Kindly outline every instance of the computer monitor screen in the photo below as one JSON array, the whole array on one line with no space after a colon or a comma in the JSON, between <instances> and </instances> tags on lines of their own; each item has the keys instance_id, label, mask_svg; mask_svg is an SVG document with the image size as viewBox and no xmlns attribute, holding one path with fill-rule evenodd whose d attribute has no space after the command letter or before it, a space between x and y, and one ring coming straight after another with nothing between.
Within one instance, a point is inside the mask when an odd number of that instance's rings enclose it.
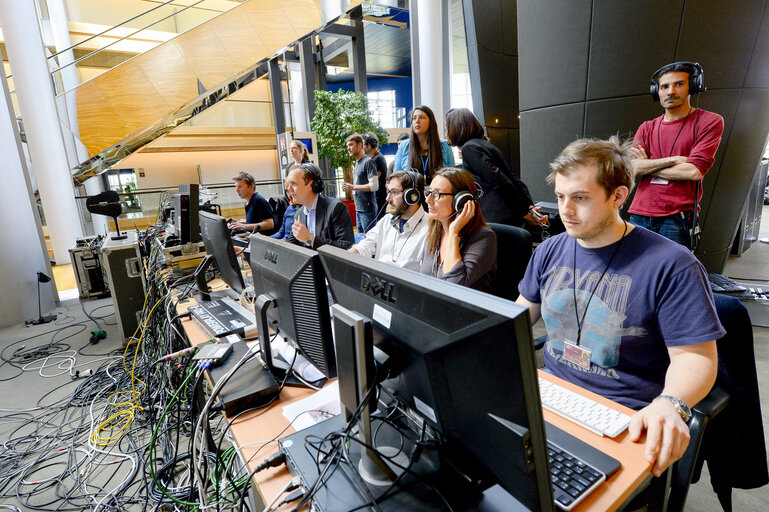
<instances>
[{"instance_id":1,"label":"computer monitor screen","mask_svg":"<svg viewBox=\"0 0 769 512\"><path fill-rule=\"evenodd\" d=\"M250 261L255 289L258 293L255 307L260 340L263 352L268 338L267 327L272 327L281 335L294 341L301 353L327 378L335 378L337 373L331 329L328 298L322 266L315 251L256 233L250 237ZM261 314L265 301L270 301L272 308L264 308L268 325L264 325Z\"/></svg>"},{"instance_id":2,"label":"computer monitor screen","mask_svg":"<svg viewBox=\"0 0 769 512\"><path fill-rule=\"evenodd\" d=\"M532 337L526 309L514 303L473 290L352 254L334 247L324 246L319 251L335 303L373 320L373 345L388 355L389 376L381 385L445 437L449 460L468 474L478 473L478 467L493 480L487 484L498 483L530 510L551 510L553 505L548 467L544 423L540 402ZM455 446L457 457L450 457Z\"/></svg>"},{"instance_id":3,"label":"computer monitor screen","mask_svg":"<svg viewBox=\"0 0 769 512\"><path fill-rule=\"evenodd\" d=\"M232 241L230 237L226 219L223 217L206 212L199 212L200 229L206 253L213 256L222 279L236 293L241 294L245 288L244 282Z\"/></svg>"},{"instance_id":4,"label":"computer monitor screen","mask_svg":"<svg viewBox=\"0 0 769 512\"><path fill-rule=\"evenodd\" d=\"M301 141L305 146L307 149L308 153L313 154L314 154L314 150L312 140L311 138L296 138L295 140Z\"/></svg>"}]
</instances>

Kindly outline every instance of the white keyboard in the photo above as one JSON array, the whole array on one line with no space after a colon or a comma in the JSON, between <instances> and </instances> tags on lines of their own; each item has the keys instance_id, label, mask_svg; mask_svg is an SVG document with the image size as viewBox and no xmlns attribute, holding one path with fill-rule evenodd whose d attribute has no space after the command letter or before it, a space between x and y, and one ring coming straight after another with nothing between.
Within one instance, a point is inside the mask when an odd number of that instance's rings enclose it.
<instances>
[{"instance_id":1,"label":"white keyboard","mask_svg":"<svg viewBox=\"0 0 769 512\"><path fill-rule=\"evenodd\" d=\"M620 434L630 425L630 416L571 391L540 377L539 382L541 399L543 407L597 434L613 438Z\"/></svg>"}]
</instances>

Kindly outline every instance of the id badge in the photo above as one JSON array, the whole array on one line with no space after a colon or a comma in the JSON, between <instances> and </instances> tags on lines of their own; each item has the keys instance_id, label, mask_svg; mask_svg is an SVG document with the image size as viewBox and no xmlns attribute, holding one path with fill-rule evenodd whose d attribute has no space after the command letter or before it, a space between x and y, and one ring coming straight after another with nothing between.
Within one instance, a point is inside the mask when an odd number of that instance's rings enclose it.
<instances>
[{"instance_id":1,"label":"id badge","mask_svg":"<svg viewBox=\"0 0 769 512\"><path fill-rule=\"evenodd\" d=\"M668 185L669 184L669 180L665 178L657 177L655 176L650 180L650 184L664 185Z\"/></svg>"},{"instance_id":2,"label":"id badge","mask_svg":"<svg viewBox=\"0 0 769 512\"><path fill-rule=\"evenodd\" d=\"M590 368L590 357L591 351L584 347L576 345L575 343L569 340L564 340L564 350L563 355L564 359L577 365L588 371Z\"/></svg>"}]
</instances>

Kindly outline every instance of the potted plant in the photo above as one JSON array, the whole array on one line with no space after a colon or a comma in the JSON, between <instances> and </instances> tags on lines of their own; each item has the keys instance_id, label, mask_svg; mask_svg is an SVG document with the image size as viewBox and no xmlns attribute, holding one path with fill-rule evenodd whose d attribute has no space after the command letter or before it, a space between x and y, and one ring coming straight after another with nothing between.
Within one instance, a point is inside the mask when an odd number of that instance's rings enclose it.
<instances>
[{"instance_id":1,"label":"potted plant","mask_svg":"<svg viewBox=\"0 0 769 512\"><path fill-rule=\"evenodd\" d=\"M316 135L320 157L327 157L330 169L342 169L345 181L352 182L353 159L348 153L346 147L346 138L355 133L362 134L369 132L373 132L377 134L380 144L387 144L388 134L378 121L374 120L368 105L368 98L364 94L341 90L335 93L334 92L315 90L314 94L315 102L315 113L310 125ZM351 194L347 192L346 200L350 200Z\"/></svg>"}]
</instances>

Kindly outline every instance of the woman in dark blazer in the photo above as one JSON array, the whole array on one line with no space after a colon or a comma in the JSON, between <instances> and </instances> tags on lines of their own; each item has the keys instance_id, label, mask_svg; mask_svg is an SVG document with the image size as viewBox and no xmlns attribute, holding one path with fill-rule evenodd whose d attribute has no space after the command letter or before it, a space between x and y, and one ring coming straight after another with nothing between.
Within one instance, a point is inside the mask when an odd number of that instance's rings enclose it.
<instances>
[{"instance_id":1,"label":"woman in dark blazer","mask_svg":"<svg viewBox=\"0 0 769 512\"><path fill-rule=\"evenodd\" d=\"M480 202L484 216L488 222L521 226L524 220L533 225L543 225L548 218L539 215L526 185L511 171L499 149L488 141L481 124L471 111L465 108L447 110L445 117L446 136L449 144L460 149L464 167L472 173L483 192Z\"/></svg>"}]
</instances>

